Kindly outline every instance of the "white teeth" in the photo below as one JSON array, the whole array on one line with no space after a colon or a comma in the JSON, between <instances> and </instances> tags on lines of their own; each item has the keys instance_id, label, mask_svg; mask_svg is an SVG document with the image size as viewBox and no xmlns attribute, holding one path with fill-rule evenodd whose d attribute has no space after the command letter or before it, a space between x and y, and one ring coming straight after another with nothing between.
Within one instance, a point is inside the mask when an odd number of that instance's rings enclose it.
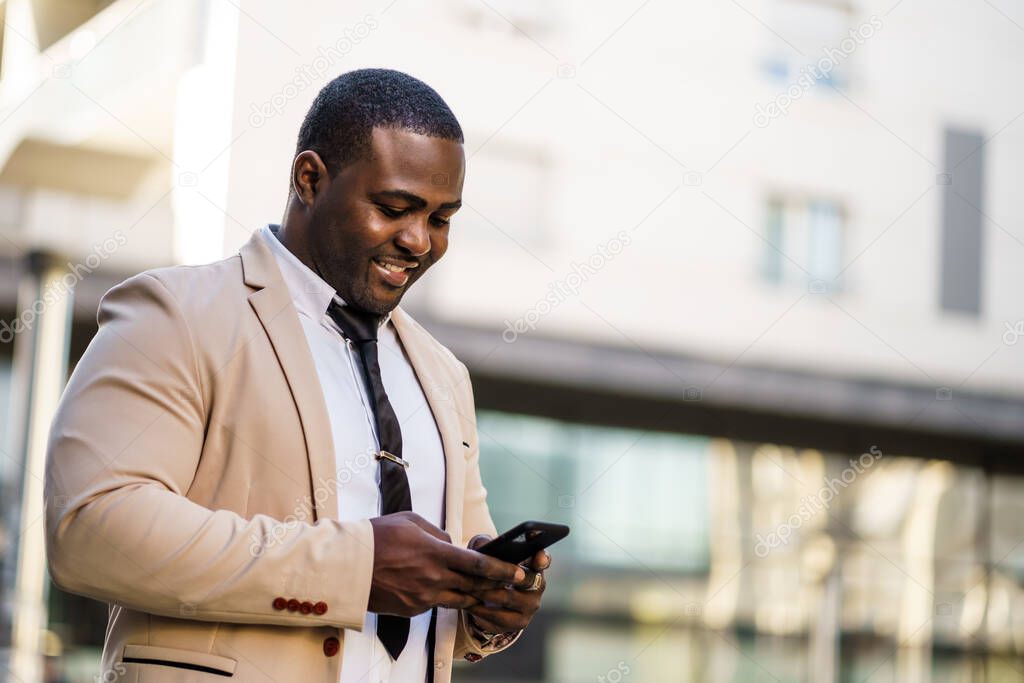
<instances>
[{"instance_id":1,"label":"white teeth","mask_svg":"<svg viewBox=\"0 0 1024 683\"><path fill-rule=\"evenodd\" d=\"M403 266L399 266L391 263L381 261L375 259L375 263L388 270L392 272L403 272L411 268L412 266L407 267Z\"/></svg>"}]
</instances>

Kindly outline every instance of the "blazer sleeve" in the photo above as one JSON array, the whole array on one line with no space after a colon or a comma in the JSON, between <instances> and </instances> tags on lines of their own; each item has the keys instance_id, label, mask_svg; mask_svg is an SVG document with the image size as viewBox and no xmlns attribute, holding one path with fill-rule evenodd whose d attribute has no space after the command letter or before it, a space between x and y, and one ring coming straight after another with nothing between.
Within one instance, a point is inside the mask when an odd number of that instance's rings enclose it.
<instances>
[{"instance_id":1,"label":"blazer sleeve","mask_svg":"<svg viewBox=\"0 0 1024 683\"><path fill-rule=\"evenodd\" d=\"M261 514L247 519L232 511L207 509L186 497L198 466L207 424L206 400L193 335L177 301L157 275L142 272L108 291L100 301L97 333L77 365L62 396L49 435L45 481L45 511L48 563L53 583L66 590L155 615L202 620L298 626L333 626L361 630L368 604L373 562L373 534L369 521L341 522L323 519L315 523L284 523ZM300 575L304 585L317 586L318 595L294 596L286 594L285 581ZM327 605L308 614L284 609L278 597ZM271 537L281 542L261 546L252 540Z\"/></svg>"},{"instance_id":2,"label":"blazer sleeve","mask_svg":"<svg viewBox=\"0 0 1024 683\"><path fill-rule=\"evenodd\" d=\"M460 385L462 400L459 409L471 425L469 437L469 447L466 459L462 546L466 547L471 539L478 534L497 535L486 501L487 491L483 484L479 464L479 446L474 401L470 376L464 365L460 363L463 378ZM475 662L487 656L508 648L518 639L522 631L497 639L501 645L491 644L470 622L465 611L460 611L454 653L456 659L462 658Z\"/></svg>"}]
</instances>

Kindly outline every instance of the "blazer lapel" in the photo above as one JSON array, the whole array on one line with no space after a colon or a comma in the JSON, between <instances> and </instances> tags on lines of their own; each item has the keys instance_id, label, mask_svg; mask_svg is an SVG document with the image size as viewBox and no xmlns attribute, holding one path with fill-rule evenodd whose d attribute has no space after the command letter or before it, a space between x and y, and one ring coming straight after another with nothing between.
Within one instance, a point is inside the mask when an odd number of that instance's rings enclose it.
<instances>
[{"instance_id":1,"label":"blazer lapel","mask_svg":"<svg viewBox=\"0 0 1024 683\"><path fill-rule=\"evenodd\" d=\"M392 313L391 320L407 354L426 397L441 437L446 462L444 528L451 537L454 544L461 544L462 528L462 510L465 474L465 457L454 399L454 389L445 374L437 356L430 347L430 342L422 337L424 334L399 306Z\"/></svg>"},{"instance_id":2,"label":"blazer lapel","mask_svg":"<svg viewBox=\"0 0 1024 683\"><path fill-rule=\"evenodd\" d=\"M274 255L257 231L240 249L245 283L257 289L248 298L270 340L286 378L302 423L312 484L312 504L315 517L337 519L337 489L334 448L329 419L315 367L286 284L281 277ZM440 434L446 463L444 526L454 543L461 544L463 495L465 476L465 455L454 398L454 389L423 331L398 307L392 313L391 319L427 400Z\"/></svg>"},{"instance_id":3,"label":"blazer lapel","mask_svg":"<svg viewBox=\"0 0 1024 683\"><path fill-rule=\"evenodd\" d=\"M257 289L248 299L270 340L289 386L302 424L312 486L310 506L315 519L337 519L337 485L335 469L335 454L329 419L315 366L286 283L282 279L273 254L257 232L240 249L245 283Z\"/></svg>"}]
</instances>

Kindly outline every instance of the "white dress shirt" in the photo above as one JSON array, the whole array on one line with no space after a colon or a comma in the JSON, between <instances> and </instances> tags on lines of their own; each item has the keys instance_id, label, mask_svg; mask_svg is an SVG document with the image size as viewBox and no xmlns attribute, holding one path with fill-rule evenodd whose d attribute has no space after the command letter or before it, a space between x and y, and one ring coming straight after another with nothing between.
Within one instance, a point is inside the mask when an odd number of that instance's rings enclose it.
<instances>
[{"instance_id":1,"label":"white dress shirt","mask_svg":"<svg viewBox=\"0 0 1024 683\"><path fill-rule=\"evenodd\" d=\"M330 420L337 463L339 519L346 522L380 516L379 467L373 456L378 451L375 421L363 377L358 351L347 343L327 311L333 298L343 303L336 291L290 252L276 236L277 225L265 225L259 232L272 249L295 306L313 358ZM383 384L401 425L404 458L412 464L407 468L413 511L440 529L444 504L445 466L442 442L431 410L388 314L378 330L378 354ZM426 638L430 620L430 610L411 619L408 642L398 659L393 663L376 635L377 614L367 612L362 632L345 629L340 683L399 683L425 681L427 662Z\"/></svg>"}]
</instances>

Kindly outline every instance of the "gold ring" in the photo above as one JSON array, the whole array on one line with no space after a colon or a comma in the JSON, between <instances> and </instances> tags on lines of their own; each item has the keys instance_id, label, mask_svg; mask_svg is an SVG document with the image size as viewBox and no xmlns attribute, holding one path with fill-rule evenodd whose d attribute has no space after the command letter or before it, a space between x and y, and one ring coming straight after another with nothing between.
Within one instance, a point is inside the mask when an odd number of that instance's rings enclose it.
<instances>
[{"instance_id":1,"label":"gold ring","mask_svg":"<svg viewBox=\"0 0 1024 683\"><path fill-rule=\"evenodd\" d=\"M536 572L534 578L533 583L528 587L522 590L531 592L535 591L539 591L543 583L543 576L541 572Z\"/></svg>"}]
</instances>

